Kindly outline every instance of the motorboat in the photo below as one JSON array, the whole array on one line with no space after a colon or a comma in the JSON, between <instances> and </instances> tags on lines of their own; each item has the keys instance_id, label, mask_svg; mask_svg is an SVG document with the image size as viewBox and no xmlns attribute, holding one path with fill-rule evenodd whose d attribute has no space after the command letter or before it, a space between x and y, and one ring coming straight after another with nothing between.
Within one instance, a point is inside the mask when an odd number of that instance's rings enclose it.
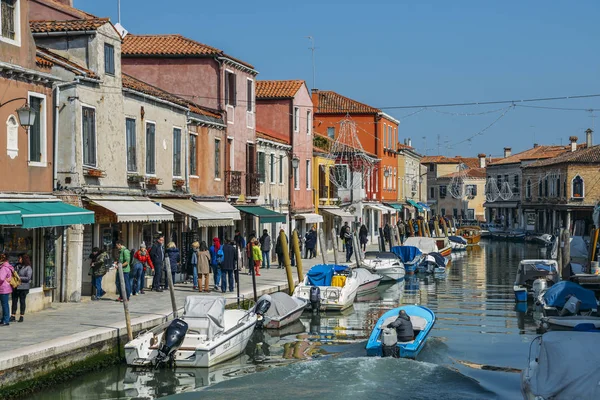
<instances>
[{"instance_id":1,"label":"motorboat","mask_svg":"<svg viewBox=\"0 0 600 400\"><path fill-rule=\"evenodd\" d=\"M410 273L414 273L419 265L422 261L424 256L421 250L417 247L413 246L404 245L402 246L395 246L390 249L393 254L400 260L403 265L406 272Z\"/></svg>"},{"instance_id":2,"label":"motorboat","mask_svg":"<svg viewBox=\"0 0 600 400\"><path fill-rule=\"evenodd\" d=\"M467 241L467 245L470 246L476 245L480 242L481 236L481 228L478 226L461 226L457 231L457 236L461 236Z\"/></svg>"},{"instance_id":3,"label":"motorboat","mask_svg":"<svg viewBox=\"0 0 600 400\"><path fill-rule=\"evenodd\" d=\"M597 315L598 304L594 292L570 281L560 281L549 288L540 295L538 299L541 305L544 316L570 316L574 315L593 316Z\"/></svg>"},{"instance_id":4,"label":"motorboat","mask_svg":"<svg viewBox=\"0 0 600 400\"><path fill-rule=\"evenodd\" d=\"M532 241L536 242L536 243L548 246L552 245L554 240L554 236L549 234L540 234L542 235L534 236L532 237Z\"/></svg>"},{"instance_id":5,"label":"motorboat","mask_svg":"<svg viewBox=\"0 0 600 400\"><path fill-rule=\"evenodd\" d=\"M453 250L453 248L449 238L445 237L440 237L442 238L429 238L435 240L436 245L438 250L436 251L441 254L442 254L443 257L449 257Z\"/></svg>"},{"instance_id":6,"label":"motorboat","mask_svg":"<svg viewBox=\"0 0 600 400\"><path fill-rule=\"evenodd\" d=\"M394 246L391 252L382 252L370 251L366 252L362 264L369 271L374 274L381 275L384 280L388 280L397 281L401 279L405 276L407 266L397 254L393 252Z\"/></svg>"},{"instance_id":7,"label":"motorboat","mask_svg":"<svg viewBox=\"0 0 600 400\"><path fill-rule=\"evenodd\" d=\"M512 230L507 233L507 235L506 239L510 241L519 242L525 241L527 234L525 231L521 230Z\"/></svg>"},{"instance_id":8,"label":"motorboat","mask_svg":"<svg viewBox=\"0 0 600 400\"><path fill-rule=\"evenodd\" d=\"M407 305L389 310L380 317L372 331L366 346L367 356L385 356L389 354L405 358L410 358L415 359L423 348L426 342L428 336L435 323L435 314L429 309L423 306L411 305ZM407 342L398 342L395 330L386 327L391 323L397 319L400 310L404 310L410 318L414 332L414 340Z\"/></svg>"},{"instance_id":9,"label":"motorboat","mask_svg":"<svg viewBox=\"0 0 600 400\"><path fill-rule=\"evenodd\" d=\"M187 296L185 303L183 316L162 324L151 330L140 333L136 338L125 345L125 353L127 365L132 366L158 367L166 364L170 364L176 367L209 367L230 359L242 354L251 336L257 322L266 312L270 305L269 299L265 298L249 311L236 309L230 310L225 310L225 299L221 297L207 296Z\"/></svg>"},{"instance_id":10,"label":"motorboat","mask_svg":"<svg viewBox=\"0 0 600 400\"><path fill-rule=\"evenodd\" d=\"M353 270L355 271L359 282L359 288L358 286L357 296L367 293L376 291L377 287L384 278L383 275L373 273L369 270L365 268L357 268Z\"/></svg>"},{"instance_id":11,"label":"motorboat","mask_svg":"<svg viewBox=\"0 0 600 400\"><path fill-rule=\"evenodd\" d=\"M269 295L271 303L271 305L268 310L264 313L264 318L258 322L257 327L261 327L267 329L280 329L298 320L309 302L305 299L290 296L286 293L282 292L277 292ZM260 304L260 298L258 304ZM264 295L261 299L265 297Z\"/></svg>"},{"instance_id":12,"label":"motorboat","mask_svg":"<svg viewBox=\"0 0 600 400\"><path fill-rule=\"evenodd\" d=\"M425 256L422 262L418 267L419 271L436 274L445 273L447 267L449 263L449 259L445 257L440 253L433 252L435 253L430 253Z\"/></svg>"},{"instance_id":13,"label":"motorboat","mask_svg":"<svg viewBox=\"0 0 600 400\"><path fill-rule=\"evenodd\" d=\"M466 239L461 236L449 236L448 239L453 252L462 251L467 249L468 243Z\"/></svg>"},{"instance_id":14,"label":"motorboat","mask_svg":"<svg viewBox=\"0 0 600 400\"><path fill-rule=\"evenodd\" d=\"M340 311L344 310L352 305L355 299L359 286L359 282L357 272L345 265L323 264L319 264L314 266L309 270L304 279L294 290L293 297L300 298L309 301L309 308L314 309L336 311Z\"/></svg>"},{"instance_id":15,"label":"motorboat","mask_svg":"<svg viewBox=\"0 0 600 400\"><path fill-rule=\"evenodd\" d=\"M521 374L521 390L525 399L531 400L594 399L600 398L600 388L597 377L600 376L600 348L597 344L600 337L599 332L551 331L535 338L531 343L528 364Z\"/></svg>"},{"instance_id":16,"label":"motorboat","mask_svg":"<svg viewBox=\"0 0 600 400\"><path fill-rule=\"evenodd\" d=\"M536 298L540 295L542 291L556 283L560 280L560 275L558 269L558 265L555 260L545 259L527 259L520 262L518 268L515 282L513 287L515 296L515 301L520 302L526 302L528 298Z\"/></svg>"},{"instance_id":17,"label":"motorboat","mask_svg":"<svg viewBox=\"0 0 600 400\"><path fill-rule=\"evenodd\" d=\"M424 254L436 252L441 253L445 253L449 256L451 252L451 248L449 242L446 238L413 237L411 237L406 239L403 245L406 246L412 246L416 247ZM443 242L438 243L438 240L443 240ZM445 247L440 248L441 244Z\"/></svg>"},{"instance_id":18,"label":"motorboat","mask_svg":"<svg viewBox=\"0 0 600 400\"><path fill-rule=\"evenodd\" d=\"M577 315L573 316L555 316L541 317L540 322L540 331L544 332L548 331L563 330L572 330L585 325L591 326L595 329L600 329L600 317L594 316L586 316Z\"/></svg>"}]
</instances>

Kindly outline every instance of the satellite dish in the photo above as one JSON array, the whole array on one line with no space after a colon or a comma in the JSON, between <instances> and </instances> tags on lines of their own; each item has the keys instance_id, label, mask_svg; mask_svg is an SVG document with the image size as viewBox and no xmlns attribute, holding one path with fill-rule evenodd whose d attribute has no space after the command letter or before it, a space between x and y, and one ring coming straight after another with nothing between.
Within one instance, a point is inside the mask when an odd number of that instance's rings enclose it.
<instances>
[{"instance_id":1,"label":"satellite dish","mask_svg":"<svg viewBox=\"0 0 600 400\"><path fill-rule=\"evenodd\" d=\"M117 31L121 36L123 39L128 33L128 31L119 23L118 23L114 25L114 26Z\"/></svg>"}]
</instances>

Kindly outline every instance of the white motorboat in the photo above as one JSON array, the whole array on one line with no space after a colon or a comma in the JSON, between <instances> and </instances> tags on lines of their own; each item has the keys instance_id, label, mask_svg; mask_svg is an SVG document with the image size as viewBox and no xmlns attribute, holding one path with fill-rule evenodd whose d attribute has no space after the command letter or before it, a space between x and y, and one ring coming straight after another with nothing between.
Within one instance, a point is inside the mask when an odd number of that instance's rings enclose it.
<instances>
[{"instance_id":1,"label":"white motorboat","mask_svg":"<svg viewBox=\"0 0 600 400\"><path fill-rule=\"evenodd\" d=\"M572 316L545 316L540 318L540 329L544 332L552 330L573 330L577 327L585 326L592 327L595 329L600 329L600 317L577 315Z\"/></svg>"},{"instance_id":2,"label":"white motorboat","mask_svg":"<svg viewBox=\"0 0 600 400\"><path fill-rule=\"evenodd\" d=\"M558 271L558 265L555 260L547 259L525 259L520 262L518 268L513 288L516 302L526 302L529 297L538 297L542 291L560 281L560 275Z\"/></svg>"},{"instance_id":3,"label":"white motorboat","mask_svg":"<svg viewBox=\"0 0 600 400\"><path fill-rule=\"evenodd\" d=\"M359 286L359 282L356 271L347 266L343 266L330 264L322 264L314 266L309 270L304 279L294 290L293 296L308 301L311 309L318 309L334 311L341 311L351 306L355 299Z\"/></svg>"},{"instance_id":4,"label":"white motorboat","mask_svg":"<svg viewBox=\"0 0 600 400\"><path fill-rule=\"evenodd\" d=\"M404 277L406 272L404 265L400 258L395 254L391 252L372 252L370 251L365 253L365 257L362 263L365 268L371 272L382 276L384 280L398 281Z\"/></svg>"},{"instance_id":5,"label":"white motorboat","mask_svg":"<svg viewBox=\"0 0 600 400\"><path fill-rule=\"evenodd\" d=\"M375 291L379 284L382 280L383 276L379 274L375 274L371 272L365 268L357 268L353 271L355 271L357 275L357 279L359 280L359 285L357 295L359 295L370 292Z\"/></svg>"},{"instance_id":6,"label":"white motorboat","mask_svg":"<svg viewBox=\"0 0 600 400\"><path fill-rule=\"evenodd\" d=\"M279 329L291 324L299 319L307 305L308 301L305 299L290 296L286 293L282 292L279 292L268 295L270 297L271 305L268 310L264 315L264 319L258 323L267 329ZM258 303L260 305L260 299Z\"/></svg>"},{"instance_id":7,"label":"white motorboat","mask_svg":"<svg viewBox=\"0 0 600 400\"><path fill-rule=\"evenodd\" d=\"M427 273L434 274L432 273L438 274L445 273L449 262L448 258L444 257L439 253L434 252L426 255L425 256L422 262L419 266L419 270Z\"/></svg>"},{"instance_id":8,"label":"white motorboat","mask_svg":"<svg viewBox=\"0 0 600 400\"><path fill-rule=\"evenodd\" d=\"M269 300L265 299L254 308L249 311L241 310L225 310L225 299L221 297L205 296L187 296L183 316L140 334L136 338L125 345L125 351L126 361L129 366L150 366L154 367L168 363L178 367L209 367L240 355L244 350L252 334L258 319L262 317L270 305Z\"/></svg>"},{"instance_id":9,"label":"white motorboat","mask_svg":"<svg viewBox=\"0 0 600 400\"><path fill-rule=\"evenodd\" d=\"M468 243L466 239L461 236L449 236L449 243L451 247L453 252L466 250L468 245Z\"/></svg>"}]
</instances>

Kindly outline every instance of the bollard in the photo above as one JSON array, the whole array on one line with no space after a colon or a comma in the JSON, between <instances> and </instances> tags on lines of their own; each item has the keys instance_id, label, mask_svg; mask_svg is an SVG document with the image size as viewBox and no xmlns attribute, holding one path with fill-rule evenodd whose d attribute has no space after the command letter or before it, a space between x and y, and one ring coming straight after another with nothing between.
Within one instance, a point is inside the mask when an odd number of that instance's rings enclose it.
<instances>
[{"instance_id":1,"label":"bollard","mask_svg":"<svg viewBox=\"0 0 600 400\"><path fill-rule=\"evenodd\" d=\"M334 259L334 263L337 265L339 265L338 251L337 244L337 235L335 229L336 228L332 228L332 239L333 247Z\"/></svg>"},{"instance_id":2,"label":"bollard","mask_svg":"<svg viewBox=\"0 0 600 400\"><path fill-rule=\"evenodd\" d=\"M294 230L292 234L292 250L294 251L295 259L296 259L297 273L299 282L303 282L303 268L300 248L298 235L297 230Z\"/></svg>"},{"instance_id":3,"label":"bollard","mask_svg":"<svg viewBox=\"0 0 600 400\"><path fill-rule=\"evenodd\" d=\"M283 251L284 261L284 266L285 266L288 283L289 291L289 295L292 295L294 290L294 284L290 256L288 251ZM289 249L287 239L285 234L282 230L280 233L280 239L281 245L283 249ZM298 257L299 253L299 247L298 249L298 253L296 253L296 246L294 246L294 252L297 264L301 262L301 258ZM293 234L296 232L295 229Z\"/></svg>"},{"instance_id":4,"label":"bollard","mask_svg":"<svg viewBox=\"0 0 600 400\"><path fill-rule=\"evenodd\" d=\"M360 249L358 246L359 241L358 240L356 232L355 231L352 235L353 244L353 248L356 261L356 268L360 267L361 265L361 258L359 254Z\"/></svg>"},{"instance_id":5,"label":"bollard","mask_svg":"<svg viewBox=\"0 0 600 400\"><path fill-rule=\"evenodd\" d=\"M177 318L178 316L176 303L174 289L174 283L172 277L170 261L168 257L166 257L164 263L167 275L167 280L170 294L173 313L174 318Z\"/></svg>"},{"instance_id":6,"label":"bollard","mask_svg":"<svg viewBox=\"0 0 600 400\"><path fill-rule=\"evenodd\" d=\"M126 325L128 338L129 342L133 340L133 335L129 311L127 294L125 280L121 262L117 266L117 272L119 276L120 285L121 289L121 298L123 301L123 305L125 316Z\"/></svg>"},{"instance_id":7,"label":"bollard","mask_svg":"<svg viewBox=\"0 0 600 400\"><path fill-rule=\"evenodd\" d=\"M326 251L326 247L324 244L323 230L321 229L319 229L318 233L318 237L320 249L321 256L322 258L323 264L327 264Z\"/></svg>"}]
</instances>

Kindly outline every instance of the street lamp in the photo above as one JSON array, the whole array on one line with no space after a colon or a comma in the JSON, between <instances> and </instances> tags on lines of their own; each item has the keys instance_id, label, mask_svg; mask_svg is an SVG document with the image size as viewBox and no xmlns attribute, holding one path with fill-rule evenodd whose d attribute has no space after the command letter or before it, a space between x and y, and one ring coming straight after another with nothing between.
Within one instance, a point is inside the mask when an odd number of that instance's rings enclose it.
<instances>
[{"instance_id":1,"label":"street lamp","mask_svg":"<svg viewBox=\"0 0 600 400\"><path fill-rule=\"evenodd\" d=\"M26 129L34 125L35 121L36 114L34 109L29 106L29 104L25 103L26 104L16 110L19 120L21 126Z\"/></svg>"},{"instance_id":2,"label":"street lamp","mask_svg":"<svg viewBox=\"0 0 600 400\"><path fill-rule=\"evenodd\" d=\"M295 190L291 187L295 184L295 179L299 179L298 178L295 173L300 163L300 159L294 154L290 160L290 162L292 169L290 176L291 178L291 183L289 178L288 181L288 224L289 222L288 231L288 246L291 250L292 236L293 231L292 224L292 198L293 190ZM291 152L287 154L291 154Z\"/></svg>"}]
</instances>

